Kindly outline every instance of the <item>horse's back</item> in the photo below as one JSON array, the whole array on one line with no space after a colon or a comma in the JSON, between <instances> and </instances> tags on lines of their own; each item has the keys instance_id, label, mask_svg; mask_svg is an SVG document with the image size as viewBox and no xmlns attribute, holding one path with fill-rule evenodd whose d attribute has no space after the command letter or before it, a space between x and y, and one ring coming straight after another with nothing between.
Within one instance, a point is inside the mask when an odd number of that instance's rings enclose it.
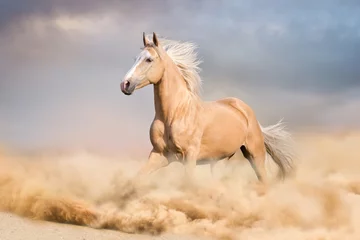
<instances>
[{"instance_id":1,"label":"horse's back","mask_svg":"<svg viewBox=\"0 0 360 240\"><path fill-rule=\"evenodd\" d=\"M243 101L237 98L233 97L228 97L220 99L219 99L213 102L217 103L222 104L226 106L231 108L239 113L241 113L243 116L244 117L248 119L252 117L254 113L251 107Z\"/></svg>"},{"instance_id":2,"label":"horse's back","mask_svg":"<svg viewBox=\"0 0 360 240\"><path fill-rule=\"evenodd\" d=\"M226 97L228 98L224 98L214 101L214 103L218 103L223 105L231 109L239 114L242 118L246 119L247 124L247 128L259 128L260 127L256 116L254 111L248 104L241 100L237 98L233 97Z\"/></svg>"}]
</instances>

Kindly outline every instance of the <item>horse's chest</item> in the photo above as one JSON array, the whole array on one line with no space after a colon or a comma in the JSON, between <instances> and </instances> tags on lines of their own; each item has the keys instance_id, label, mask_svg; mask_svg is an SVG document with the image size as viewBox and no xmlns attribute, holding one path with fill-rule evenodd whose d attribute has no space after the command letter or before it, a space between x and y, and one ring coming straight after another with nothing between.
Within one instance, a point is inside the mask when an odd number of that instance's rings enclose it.
<instances>
[{"instance_id":1,"label":"horse's chest","mask_svg":"<svg viewBox=\"0 0 360 240\"><path fill-rule=\"evenodd\" d=\"M166 130L166 139L167 147L171 152L175 153L179 152L183 152L186 147L184 136L181 136L180 134L173 132L170 128L167 132Z\"/></svg>"}]
</instances>

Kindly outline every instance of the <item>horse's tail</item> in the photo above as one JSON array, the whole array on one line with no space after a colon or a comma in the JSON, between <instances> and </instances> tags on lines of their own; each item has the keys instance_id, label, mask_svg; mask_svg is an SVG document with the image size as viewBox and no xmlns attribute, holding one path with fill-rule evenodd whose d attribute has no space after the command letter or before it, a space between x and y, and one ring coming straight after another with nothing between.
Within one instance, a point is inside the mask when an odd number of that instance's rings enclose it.
<instances>
[{"instance_id":1,"label":"horse's tail","mask_svg":"<svg viewBox=\"0 0 360 240\"><path fill-rule=\"evenodd\" d=\"M263 133L265 146L267 153L271 156L273 160L278 166L280 170L279 175L283 179L292 173L294 169L294 163L293 161L295 156L292 149L292 141L290 133L283 128L285 127L281 119L279 122L273 125L265 127L260 126Z\"/></svg>"}]
</instances>

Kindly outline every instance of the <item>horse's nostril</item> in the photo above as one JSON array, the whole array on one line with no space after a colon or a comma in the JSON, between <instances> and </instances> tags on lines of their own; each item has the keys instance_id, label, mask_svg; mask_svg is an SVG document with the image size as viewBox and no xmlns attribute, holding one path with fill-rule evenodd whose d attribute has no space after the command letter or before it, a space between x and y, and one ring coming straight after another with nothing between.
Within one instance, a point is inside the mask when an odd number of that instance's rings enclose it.
<instances>
[{"instance_id":1,"label":"horse's nostril","mask_svg":"<svg viewBox=\"0 0 360 240\"><path fill-rule=\"evenodd\" d=\"M127 89L130 87L130 82L129 81L125 81L124 85L126 90Z\"/></svg>"}]
</instances>

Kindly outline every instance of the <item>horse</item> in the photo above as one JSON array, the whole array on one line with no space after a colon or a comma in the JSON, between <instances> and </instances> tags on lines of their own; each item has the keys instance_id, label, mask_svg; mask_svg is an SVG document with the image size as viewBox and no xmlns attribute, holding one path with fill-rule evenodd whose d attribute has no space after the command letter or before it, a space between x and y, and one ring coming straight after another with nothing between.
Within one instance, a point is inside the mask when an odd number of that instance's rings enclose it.
<instances>
[{"instance_id":1,"label":"horse","mask_svg":"<svg viewBox=\"0 0 360 240\"><path fill-rule=\"evenodd\" d=\"M196 50L197 45L192 42L185 42L159 37L153 31L152 42L148 39L152 37L143 33L143 47L134 64L128 71L120 84L120 89L124 95L132 95L134 91L153 84L155 113L149 132L152 149L145 164L138 170L138 175L146 175L166 166L175 160L184 164L186 176L192 178L195 167L203 162L209 162L212 173L215 162L222 160L229 160L239 149L250 163L260 183L267 183L268 179L265 167L265 160L268 153L279 168L279 176L283 179L293 171L293 154L288 144L291 139L290 133L285 130L282 120L275 124L264 128L259 123L252 108L240 99L233 97L224 98L213 101L205 101L201 99L200 93L202 80L199 74L200 70L199 64L203 62L198 59Z\"/></svg>"}]
</instances>

